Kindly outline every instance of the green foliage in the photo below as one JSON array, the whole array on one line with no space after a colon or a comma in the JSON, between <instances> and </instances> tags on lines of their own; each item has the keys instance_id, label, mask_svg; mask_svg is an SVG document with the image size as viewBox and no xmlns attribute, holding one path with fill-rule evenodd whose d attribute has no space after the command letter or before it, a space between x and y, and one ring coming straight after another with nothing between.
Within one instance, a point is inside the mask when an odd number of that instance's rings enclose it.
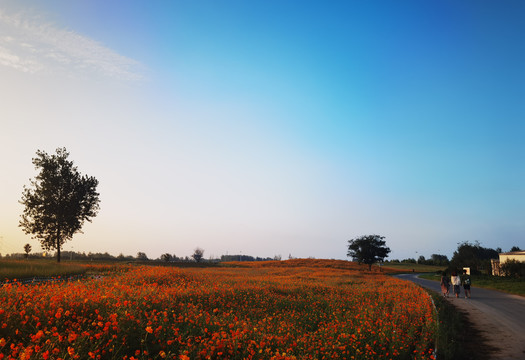
<instances>
[{"instance_id":1,"label":"green foliage","mask_svg":"<svg viewBox=\"0 0 525 360\"><path fill-rule=\"evenodd\" d=\"M198 247L194 250L194 254L192 255L193 259L197 262L200 262L202 259L204 254L204 250Z\"/></svg>"},{"instance_id":2,"label":"green foliage","mask_svg":"<svg viewBox=\"0 0 525 360\"><path fill-rule=\"evenodd\" d=\"M28 258L30 251L31 253L32 248L30 244L25 244L24 247L25 257Z\"/></svg>"},{"instance_id":3,"label":"green foliage","mask_svg":"<svg viewBox=\"0 0 525 360\"><path fill-rule=\"evenodd\" d=\"M525 262L521 262L517 260L513 259L510 259L500 265L502 271L505 275L506 276L510 277L525 278Z\"/></svg>"},{"instance_id":4,"label":"green foliage","mask_svg":"<svg viewBox=\"0 0 525 360\"><path fill-rule=\"evenodd\" d=\"M473 274L476 273L486 272L491 269L490 259L496 259L500 256L496 250L482 247L477 241L473 244L468 241L458 244L458 248L454 253L450 265L450 269L461 269L464 267L470 267Z\"/></svg>"},{"instance_id":5,"label":"green foliage","mask_svg":"<svg viewBox=\"0 0 525 360\"><path fill-rule=\"evenodd\" d=\"M148 260L148 256L143 252L138 252L136 258L138 260L142 261L146 261Z\"/></svg>"},{"instance_id":6,"label":"green foliage","mask_svg":"<svg viewBox=\"0 0 525 360\"><path fill-rule=\"evenodd\" d=\"M170 262L172 259L172 255L168 253L166 253L161 255L161 260L165 262Z\"/></svg>"},{"instance_id":7,"label":"green foliage","mask_svg":"<svg viewBox=\"0 0 525 360\"><path fill-rule=\"evenodd\" d=\"M26 234L31 234L33 238L38 239L45 250L57 249L57 261L60 262L60 249L66 241L71 240L74 234L81 231L84 221L91 221L91 218L97 215L99 208L99 195L96 191L98 182L94 177L82 176L72 162L67 159L69 155L65 148L58 148L55 155L49 155L45 152L38 150L37 155L32 161L36 169L40 171L35 180L31 180L31 187L24 186L21 202L25 207L19 225Z\"/></svg>"},{"instance_id":8,"label":"green foliage","mask_svg":"<svg viewBox=\"0 0 525 360\"><path fill-rule=\"evenodd\" d=\"M371 270L371 265L379 261L383 261L385 257L387 257L391 250L385 245L384 236L376 235L365 235L348 241L348 251L347 256L353 258L353 260L369 265L369 270Z\"/></svg>"},{"instance_id":9,"label":"green foliage","mask_svg":"<svg viewBox=\"0 0 525 360\"><path fill-rule=\"evenodd\" d=\"M428 265L435 265L444 266L449 264L450 262L447 256L445 255L436 254L432 254L431 257L431 261L432 263Z\"/></svg>"}]
</instances>

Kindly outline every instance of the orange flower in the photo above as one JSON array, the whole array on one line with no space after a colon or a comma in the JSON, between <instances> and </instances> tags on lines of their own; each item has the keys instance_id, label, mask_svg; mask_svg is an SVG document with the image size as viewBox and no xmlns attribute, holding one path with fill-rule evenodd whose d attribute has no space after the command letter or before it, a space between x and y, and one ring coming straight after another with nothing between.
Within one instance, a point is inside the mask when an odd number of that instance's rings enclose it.
<instances>
[{"instance_id":1,"label":"orange flower","mask_svg":"<svg viewBox=\"0 0 525 360\"><path fill-rule=\"evenodd\" d=\"M66 354L66 358L80 358L79 354L89 354L88 358L99 360L106 358L135 360L150 357L136 348L135 335L137 329L156 336L142 336L142 346L158 359L175 358L179 360L189 360L191 356L202 358L230 357L246 358L289 359L400 358L429 359L433 341L433 310L429 298L411 284L378 274L372 276L361 272L350 262L298 259L290 262L246 263L245 267L232 268L186 269L150 266L138 267L90 265L98 270L113 271L114 275L92 281L23 286L0 286L1 320L0 353L10 352L11 358L20 358L26 349L33 348L33 356L46 360ZM167 346L177 348L183 355L171 356ZM18 341L11 341L18 330Z\"/></svg>"},{"instance_id":2,"label":"orange flower","mask_svg":"<svg viewBox=\"0 0 525 360\"><path fill-rule=\"evenodd\" d=\"M77 334L73 332L69 334L68 341L71 342L75 341L78 337L78 334Z\"/></svg>"},{"instance_id":3,"label":"orange flower","mask_svg":"<svg viewBox=\"0 0 525 360\"><path fill-rule=\"evenodd\" d=\"M33 342L37 342L44 334L45 333L41 330L39 330L36 334L31 337L31 339Z\"/></svg>"}]
</instances>

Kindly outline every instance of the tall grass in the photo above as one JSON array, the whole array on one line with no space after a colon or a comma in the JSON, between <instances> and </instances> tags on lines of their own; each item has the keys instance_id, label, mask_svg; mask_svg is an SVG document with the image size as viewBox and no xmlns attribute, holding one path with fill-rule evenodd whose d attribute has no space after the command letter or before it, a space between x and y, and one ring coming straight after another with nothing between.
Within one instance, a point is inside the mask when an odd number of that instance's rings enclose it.
<instances>
[{"instance_id":1,"label":"tall grass","mask_svg":"<svg viewBox=\"0 0 525 360\"><path fill-rule=\"evenodd\" d=\"M0 260L0 281L19 279L25 279L37 277L51 277L66 276L85 273L86 269L84 266L74 263L57 263L53 260L38 260L29 259L25 260Z\"/></svg>"}]
</instances>

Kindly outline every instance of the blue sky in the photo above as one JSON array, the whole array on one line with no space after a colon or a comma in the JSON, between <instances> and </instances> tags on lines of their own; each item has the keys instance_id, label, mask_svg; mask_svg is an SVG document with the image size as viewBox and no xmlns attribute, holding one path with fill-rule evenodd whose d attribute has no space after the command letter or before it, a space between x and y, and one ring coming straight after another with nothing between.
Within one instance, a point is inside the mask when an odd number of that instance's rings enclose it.
<instances>
[{"instance_id":1,"label":"blue sky","mask_svg":"<svg viewBox=\"0 0 525 360\"><path fill-rule=\"evenodd\" d=\"M0 253L20 251L26 242L40 247L16 226L23 207L18 202L23 188L36 173L30 161L37 149L53 152L56 147L66 146L80 171L100 179L101 212L64 250L136 254L139 250L154 258L166 252L182 256L190 255L197 245L205 250L205 257L240 253L262 256L346 258L346 240L365 234L382 234L392 250L390 258L427 257L434 253L451 256L458 242L478 240L483 246L508 250L514 245L525 247L525 146L523 140L525 133L525 4L520 1L369 1L365 2L265 1L24 1L0 0L0 112L1 130Z\"/></svg>"}]
</instances>

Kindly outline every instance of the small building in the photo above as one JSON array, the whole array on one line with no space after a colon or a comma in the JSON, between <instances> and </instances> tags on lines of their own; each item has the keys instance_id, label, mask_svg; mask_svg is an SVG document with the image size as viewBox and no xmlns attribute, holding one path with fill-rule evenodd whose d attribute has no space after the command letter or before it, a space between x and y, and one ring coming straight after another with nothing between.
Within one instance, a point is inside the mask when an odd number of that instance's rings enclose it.
<instances>
[{"instance_id":1,"label":"small building","mask_svg":"<svg viewBox=\"0 0 525 360\"><path fill-rule=\"evenodd\" d=\"M502 276L506 275L501 271L500 263L501 264L509 260L514 260L522 262L525 262L525 251L521 250L523 251L518 251L502 253L499 254L499 259L491 259L492 271L492 275L495 276Z\"/></svg>"}]
</instances>

